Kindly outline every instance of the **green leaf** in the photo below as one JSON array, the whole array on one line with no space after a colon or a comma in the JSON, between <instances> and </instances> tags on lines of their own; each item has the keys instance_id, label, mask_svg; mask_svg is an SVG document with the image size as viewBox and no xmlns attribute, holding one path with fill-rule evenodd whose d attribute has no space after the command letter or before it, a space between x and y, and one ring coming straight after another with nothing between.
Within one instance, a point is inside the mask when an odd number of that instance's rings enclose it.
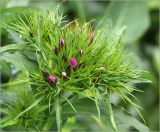
<instances>
[{"instance_id":1,"label":"green leaf","mask_svg":"<svg viewBox=\"0 0 160 132\"><path fill-rule=\"evenodd\" d=\"M0 66L1 74L3 74L3 72L6 73L6 74L11 76L12 73L10 72L12 72L11 69L11 68L10 64L5 62L6 61L0 61Z\"/></svg>"},{"instance_id":2,"label":"green leaf","mask_svg":"<svg viewBox=\"0 0 160 132\"><path fill-rule=\"evenodd\" d=\"M0 125L0 129L1 128L12 125L16 124L18 121L16 120L12 120L8 121L2 125Z\"/></svg>"},{"instance_id":3,"label":"green leaf","mask_svg":"<svg viewBox=\"0 0 160 132\"><path fill-rule=\"evenodd\" d=\"M148 28L150 23L149 17L149 13L148 8L147 1L113 1L109 6L103 19L104 20L106 21L109 18L111 18L113 23L113 25L116 31L120 29L121 27L126 26L127 28L127 34L126 38L128 43L131 43L139 39L144 33Z\"/></svg>"},{"instance_id":4,"label":"green leaf","mask_svg":"<svg viewBox=\"0 0 160 132\"><path fill-rule=\"evenodd\" d=\"M56 120L58 131L59 132L61 132L61 128L62 130L61 125L61 108L59 98L57 95L55 102L56 116Z\"/></svg>"},{"instance_id":5,"label":"green leaf","mask_svg":"<svg viewBox=\"0 0 160 132\"><path fill-rule=\"evenodd\" d=\"M81 117L81 122L83 122L83 124L82 126L77 122L67 125L70 129L71 131L74 127L76 130L81 130L81 131L85 130L85 129L88 124L88 119L84 118L84 117L93 116L97 117L97 112L95 104L95 102L89 99L83 98L82 99L76 100L75 99L72 103L77 111L77 113L71 108L69 104L64 105L62 109L62 115L63 119L67 119L70 117L76 117L77 119L77 115L85 115L83 118L84 119L83 121ZM129 131L130 129L130 127L132 127L140 131L141 132L149 132L149 128L139 121L125 110L125 109L122 108L114 105L112 105L112 107L114 115L115 120L115 124L117 128L117 131ZM101 118L100 120L101 124L105 124L104 132L109 131L109 132L113 132L113 129L111 129L111 126L108 121L108 117L110 116L110 112L108 111L106 103L101 103L100 107L101 113ZM94 126L99 125L94 123L89 125L92 126L89 130L94 130ZM99 128L99 132L100 131L103 129ZM68 128L67 129L65 124L65 127L68 131Z\"/></svg>"},{"instance_id":6,"label":"green leaf","mask_svg":"<svg viewBox=\"0 0 160 132\"><path fill-rule=\"evenodd\" d=\"M121 123L123 127L128 127L126 128L133 127L140 131L141 132L148 132L150 131L148 127L139 121L124 109L120 107L114 106L113 107L114 111L115 119L118 125L120 123ZM118 128L119 130L118 126L117 124L117 130Z\"/></svg>"},{"instance_id":7,"label":"green leaf","mask_svg":"<svg viewBox=\"0 0 160 132\"><path fill-rule=\"evenodd\" d=\"M108 109L109 113L110 121L112 126L115 132L116 130L117 132L117 127L116 126L113 112L110 100L108 94L107 94L105 98Z\"/></svg>"},{"instance_id":8,"label":"green leaf","mask_svg":"<svg viewBox=\"0 0 160 132\"><path fill-rule=\"evenodd\" d=\"M4 46L0 48L0 54L4 52L8 52L11 51L9 52L14 51L19 51L30 50L29 45L30 44L24 43L20 43L18 44L11 44Z\"/></svg>"},{"instance_id":9,"label":"green leaf","mask_svg":"<svg viewBox=\"0 0 160 132\"><path fill-rule=\"evenodd\" d=\"M18 52L13 53L5 52L3 53L1 53L0 56L0 61L3 61L11 63L17 68L21 70L27 69L25 70L29 71L36 71L38 66L38 64L34 61L29 59L24 55Z\"/></svg>"},{"instance_id":10,"label":"green leaf","mask_svg":"<svg viewBox=\"0 0 160 132\"><path fill-rule=\"evenodd\" d=\"M41 99L38 99L32 104L30 106L20 113L19 113L15 119L19 118L19 117L34 107L44 98L39 98Z\"/></svg>"}]
</instances>

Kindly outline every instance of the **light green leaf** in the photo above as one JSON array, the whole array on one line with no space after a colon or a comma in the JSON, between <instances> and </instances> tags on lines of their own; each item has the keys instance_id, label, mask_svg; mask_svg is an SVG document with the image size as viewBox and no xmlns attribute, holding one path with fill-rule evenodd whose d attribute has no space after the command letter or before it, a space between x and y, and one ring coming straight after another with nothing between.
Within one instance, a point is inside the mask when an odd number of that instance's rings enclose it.
<instances>
[{"instance_id":1,"label":"light green leaf","mask_svg":"<svg viewBox=\"0 0 160 132\"><path fill-rule=\"evenodd\" d=\"M134 117L130 114L124 109L120 107L112 105L112 109L114 114L115 122L116 128L117 126L117 131L129 131L131 126L133 128L134 128L140 131L141 132L149 132L149 128L139 121ZM68 119L68 117L76 117L77 119L77 115L81 116L81 115L85 117L90 116L88 115L95 116L96 118L97 112L95 102L89 99L83 98L82 99L76 100L75 99L72 103L77 111L77 113L76 114L72 108L71 108L69 104L65 105L64 106L62 109L62 115L63 119ZM110 116L110 112L108 111L107 106L106 104L102 103L100 106L101 113L101 117L100 121L101 123L106 125L106 127L101 129L100 127L99 130L99 131L104 130L104 132L109 131L109 132L113 132L115 130L111 129L111 126L108 121L108 117ZM87 126L88 128L88 119L86 118L85 119L83 118L85 120L81 120L82 124L79 123L81 122L77 122L70 124L65 125L65 127L68 131L69 127L71 131L73 129L75 130L79 130L84 131ZM89 130L95 130L96 125L99 125L92 122L92 124L90 124Z\"/></svg>"},{"instance_id":2,"label":"light green leaf","mask_svg":"<svg viewBox=\"0 0 160 132\"><path fill-rule=\"evenodd\" d=\"M0 124L0 128L1 128L12 125L16 124L18 121L19 120L11 120L9 121L8 121L5 123L1 125Z\"/></svg>"},{"instance_id":3,"label":"light green leaf","mask_svg":"<svg viewBox=\"0 0 160 132\"><path fill-rule=\"evenodd\" d=\"M103 20L107 21L108 18L111 18L113 23L113 25L116 31L118 31L121 27L126 26L127 28L127 36L126 41L129 43L133 42L139 39L144 33L148 28L150 23L149 17L149 13L148 8L147 1L113 1L109 6L103 19Z\"/></svg>"},{"instance_id":4,"label":"light green leaf","mask_svg":"<svg viewBox=\"0 0 160 132\"><path fill-rule=\"evenodd\" d=\"M120 124L124 127L128 127L126 128L132 127L136 128L139 132L148 132L150 131L148 127L139 121L124 109L116 106L113 107L114 111L115 119L117 123L117 129L119 129L118 124Z\"/></svg>"},{"instance_id":5,"label":"light green leaf","mask_svg":"<svg viewBox=\"0 0 160 132\"><path fill-rule=\"evenodd\" d=\"M24 55L18 52L13 53L5 52L3 53L1 53L0 56L0 61L3 61L11 63L17 68L21 70L27 69L25 70L29 71L36 71L38 66L38 64L34 61L29 59Z\"/></svg>"},{"instance_id":6,"label":"light green leaf","mask_svg":"<svg viewBox=\"0 0 160 132\"><path fill-rule=\"evenodd\" d=\"M17 44L11 44L4 46L0 48L0 54L4 52L13 51L18 51L31 50L29 46L29 44L25 43L21 43Z\"/></svg>"}]
</instances>

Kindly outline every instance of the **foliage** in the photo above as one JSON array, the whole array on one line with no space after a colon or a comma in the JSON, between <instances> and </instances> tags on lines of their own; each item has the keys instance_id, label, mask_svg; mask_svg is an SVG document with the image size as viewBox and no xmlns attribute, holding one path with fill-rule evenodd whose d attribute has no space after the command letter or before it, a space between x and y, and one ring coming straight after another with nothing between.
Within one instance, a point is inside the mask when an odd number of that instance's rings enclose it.
<instances>
[{"instance_id":1,"label":"foliage","mask_svg":"<svg viewBox=\"0 0 160 132\"><path fill-rule=\"evenodd\" d=\"M125 63L130 61L133 62L126 52L124 54L125 49L123 47L123 35L125 30L121 29L123 25L127 26L126 34L127 42L130 44L128 50L136 60L135 60L142 69L146 69L150 71L150 74L146 73L145 72L144 77L152 80L152 84L147 84L141 83L135 85L144 92L143 93L139 92L134 93L135 87L130 82L128 88L133 87L130 93L135 95L143 108L142 114L151 130L159 130L158 125L158 113L157 104L159 95L158 88L158 74L159 68L158 45L158 30L157 26L159 20L157 18L158 1L154 1L130 2L120 2L115 1L111 2L79 1L70 1L64 2L61 9L65 12L66 15L63 19L60 30L64 31L66 27L68 32L69 31L75 35L76 31L78 36L79 32L78 28L82 28L84 24L80 21L74 21L66 26L65 21L69 19L72 20L76 18L83 20L100 19L104 16L99 26L94 26L99 24L97 20L90 23L88 23L89 32L84 33L84 36L94 32L95 39L99 40L97 35L105 37L107 43L111 42L120 38L117 44L122 43L119 51L127 58ZM48 67L51 67L49 71L50 74L54 74L58 71L55 76L58 78L57 85L61 79L60 85L64 81L68 82L67 78L61 75L62 69L57 67L55 72L52 67L52 61L47 61L48 66L44 68L43 56L37 62L37 58L41 56L41 54L36 46L38 44L37 33L34 34L34 39L26 36L12 31L21 27L23 31L26 31L23 26L22 21L27 24L32 22L27 22L28 14L24 16L25 11L32 7L41 8L53 9L57 2L32 1L18 2L11 0L5 1L2 0L0 9L2 21L12 26L1 30L1 42L2 46L0 50L1 57L0 58L1 79L4 97L11 98L11 101L14 105L13 96L8 96L7 94L15 95L15 97L22 98L20 95L23 94L25 89L29 90L29 97L36 95L35 97L31 97L31 101L27 108L37 100L41 99L43 88L39 85L35 85L38 83L45 82L46 88L49 87L54 92L56 91L52 89L53 86L46 77L42 74L44 69L48 71ZM35 106L38 107L44 104L48 106L45 110L45 115L42 120L35 123L37 127L24 125L23 123L20 128L19 124L6 126L3 130L49 130L56 130L56 116L55 111L57 111L57 115L61 113L61 122L57 117L62 127L62 131L80 130L83 131L89 130L106 131L113 131L109 122L109 111L102 100L106 99L106 96L101 98L104 88L100 87L100 93L96 93L97 91L90 91L90 89L85 86L84 90L79 89L76 91L68 93L61 99L61 95L63 95L64 91L60 92L60 100L55 101L49 94L47 98L47 89L44 93L46 98L44 98ZM135 118L136 114L133 109L130 103L126 103L122 99L117 97L117 88L108 88L106 89L111 89L109 95L109 101L117 105L112 107L114 117L113 126L115 122L118 131L132 131L136 130L141 131L150 131L144 125ZM116 78L123 75L110 76L116 73L109 73L106 69L100 68L103 72L107 72L111 78L109 85L114 84ZM15 23L19 26L15 28L10 23L15 21L15 17L19 13L21 20ZM116 106L120 105L128 109L133 115L128 115L123 109L120 113L121 109ZM45 56L52 52L50 56L58 58L54 53L53 48L51 52L46 52ZM58 36L52 46L58 46L58 42L61 37ZM35 21L34 31L38 32L38 23ZM133 103L133 99L129 94L128 92L127 96ZM65 63L59 62L62 65L68 64L70 57ZM72 73L77 73L77 68L80 71L77 63L76 69ZM63 38L66 46L68 44L67 40ZM2 117L7 116L2 111L1 116ZM3 46L9 43L15 43L7 46ZM8 119L6 122L12 123L12 121ZM84 54L77 57L81 59ZM58 106L56 110L54 109L54 105ZM77 76L82 75L82 73L78 73ZM70 83L72 80L70 79L69 85L74 85ZM59 59L62 56L58 53ZM35 11L37 16L39 11ZM151 25L149 25L149 20L151 20ZM66 77L71 77L68 73ZM49 49L44 46L46 51ZM53 36L51 40L53 42L54 38ZM60 53L64 53L66 51L61 51ZM137 67L137 65L132 65L133 67ZM109 16L113 21L109 20ZM106 35L110 40L106 39ZM41 63L41 67L37 66ZM83 37L80 34L79 38ZM106 45L111 46L111 43ZM41 34L43 31L39 30ZM85 83L88 82L86 78ZM78 84L74 83L76 87ZM8 101L1 98L1 100ZM12 115L10 119L14 118ZM80 84L82 81L77 82ZM83 84L80 85L84 88ZM112 29L110 25L114 27ZM38 82L37 79L41 79ZM78 91L80 93L74 93ZM7 107L4 104L3 107ZM38 119L42 119L40 116ZM65 115L62 113L66 112ZM8 39L8 34L10 35ZM51 100L48 98L50 96ZM9 103L9 105L14 106Z\"/></svg>"},{"instance_id":2,"label":"foliage","mask_svg":"<svg viewBox=\"0 0 160 132\"><path fill-rule=\"evenodd\" d=\"M94 101L97 112L97 117L93 117L99 122L101 119L101 107L100 109L101 102L104 102L108 108L108 114L113 131L117 131L117 127L115 122L114 115L109 97L109 93L115 93L125 101L133 105L140 115L141 115L137 108L139 107L127 96L133 96L131 91L136 90L130 83L134 81L146 81L141 78L141 72L135 69L133 62L123 50L123 41L122 37L124 30L123 28L117 35L111 31L107 32L101 27L94 31L89 23L84 23L84 25L80 25L77 20L70 23L64 24L62 15L57 8L55 12L49 11L44 11L32 10L24 15L23 20L20 16L16 23L5 26L11 29L17 34L19 34L24 42L20 48L17 43L10 46L12 48L4 47L1 50L1 55L2 59L5 58L8 51L16 50L11 59L5 59L3 60L14 64L20 68L21 63L19 63L14 58L18 58L17 54L24 56L19 50L23 50L25 45L30 48L24 50L32 53L36 55L36 59L31 61L30 58L30 63L38 63L37 72L33 70L33 66L29 67L29 62L23 58L22 70L26 71L27 79L32 87L31 91L35 99L35 101L27 95L20 94L24 98L17 97L16 101L6 106L8 107L3 106L6 102L2 103L1 112L6 114L10 113L9 115L2 118L1 127L4 127L15 124L27 130L50 130L51 126L56 118L57 130L62 132L62 125L65 121L63 114L63 109L64 105L69 104L75 112L76 116L78 110L74 107L72 99L77 100L80 98L88 98ZM44 126L41 126L47 118L49 119ZM42 111L44 116L39 116ZM48 108L44 113L43 111L47 108ZM87 109L83 109L84 113ZM28 103L25 101L29 99ZM44 106L48 103L47 107ZM40 102L41 106L38 106Z\"/></svg>"}]
</instances>

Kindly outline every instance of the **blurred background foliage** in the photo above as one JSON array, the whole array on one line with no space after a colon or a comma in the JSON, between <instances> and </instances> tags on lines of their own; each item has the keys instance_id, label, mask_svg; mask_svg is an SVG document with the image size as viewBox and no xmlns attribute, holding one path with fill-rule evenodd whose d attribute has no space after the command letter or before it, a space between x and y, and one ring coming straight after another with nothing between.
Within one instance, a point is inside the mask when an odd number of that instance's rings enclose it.
<instances>
[{"instance_id":1,"label":"blurred background foliage","mask_svg":"<svg viewBox=\"0 0 160 132\"><path fill-rule=\"evenodd\" d=\"M126 36L126 46L128 50L132 55L140 68L150 72L144 74L144 77L152 81L152 83L148 84L138 84L137 87L145 92L135 92L136 97L138 98L138 104L145 109L141 111L146 121L147 126L153 131L159 131L159 83L160 61L160 48L158 44L160 43L159 26L159 19L160 0L136 0L113 1L79 0L67 0L63 1L53 0L0 0L0 40L1 46L3 46L14 43L19 42L19 37L16 37L12 31L4 29L2 22L8 24L12 22L16 19L18 15L21 15L26 12L31 8L45 9L49 9L54 10L58 3L61 3L61 9L66 17L65 19L69 21L76 19L78 19L83 22L84 21L89 21L94 19L93 24L93 28L100 22L109 24L112 28L116 31L125 25L127 27ZM16 76L17 71L14 66L7 63L5 60L0 62L1 78L1 83L9 83L23 75ZM111 98L114 104L119 104L127 108L134 116L138 116L136 112L132 107L125 104L118 98L114 94ZM19 58L16 60L20 62ZM24 58L20 58L23 60Z\"/></svg>"}]
</instances>

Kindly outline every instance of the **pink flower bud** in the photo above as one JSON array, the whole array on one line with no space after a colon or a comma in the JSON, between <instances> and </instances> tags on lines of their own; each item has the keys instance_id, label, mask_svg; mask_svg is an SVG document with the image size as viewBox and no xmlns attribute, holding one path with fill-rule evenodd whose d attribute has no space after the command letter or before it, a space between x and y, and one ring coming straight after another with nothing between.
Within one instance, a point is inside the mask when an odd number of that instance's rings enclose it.
<instances>
[{"instance_id":1,"label":"pink flower bud","mask_svg":"<svg viewBox=\"0 0 160 132\"><path fill-rule=\"evenodd\" d=\"M62 72L62 76L67 77L67 73L66 72Z\"/></svg>"},{"instance_id":2,"label":"pink flower bud","mask_svg":"<svg viewBox=\"0 0 160 132\"><path fill-rule=\"evenodd\" d=\"M64 39L61 38L59 41L59 44L60 46L64 46Z\"/></svg>"},{"instance_id":3,"label":"pink flower bud","mask_svg":"<svg viewBox=\"0 0 160 132\"><path fill-rule=\"evenodd\" d=\"M48 79L51 83L55 84L57 81L56 77L52 75L49 75Z\"/></svg>"},{"instance_id":4,"label":"pink flower bud","mask_svg":"<svg viewBox=\"0 0 160 132\"><path fill-rule=\"evenodd\" d=\"M76 68L77 62L76 58L74 57L73 56L70 60L70 61L69 65L74 68Z\"/></svg>"}]
</instances>

